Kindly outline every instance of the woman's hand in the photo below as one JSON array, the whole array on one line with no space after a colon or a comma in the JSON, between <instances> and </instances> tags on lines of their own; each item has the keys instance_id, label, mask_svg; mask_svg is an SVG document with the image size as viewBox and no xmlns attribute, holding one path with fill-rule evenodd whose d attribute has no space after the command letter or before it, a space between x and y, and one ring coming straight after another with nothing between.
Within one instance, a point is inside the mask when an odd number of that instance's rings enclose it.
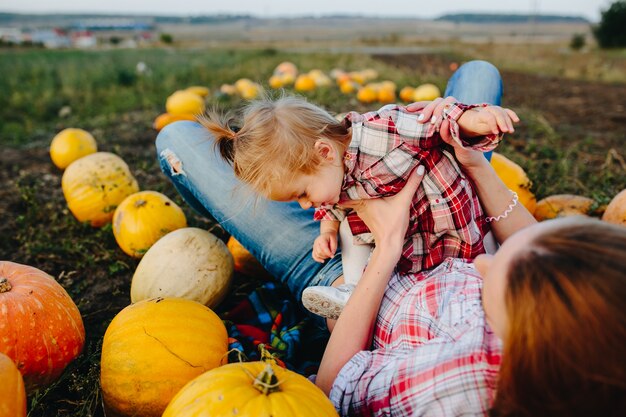
<instances>
[{"instance_id":1,"label":"woman's hand","mask_svg":"<svg viewBox=\"0 0 626 417\"><path fill-rule=\"evenodd\" d=\"M456 158L463 168L468 171L488 163L482 152L463 147L452 138L450 134L449 123L447 120L442 120L442 115L446 106L458 101L452 96L444 98L438 98L430 102L418 102L410 104L407 108L410 111L414 111L420 113L419 123L428 123L441 124L440 129L440 135L444 142L452 146L454 150ZM515 113L511 111L512 115L507 113L515 123L520 120Z\"/></svg>"},{"instance_id":2,"label":"woman's hand","mask_svg":"<svg viewBox=\"0 0 626 417\"><path fill-rule=\"evenodd\" d=\"M353 201L342 205L356 211L359 216L365 223L373 234L377 246L384 245L390 245L394 248L401 248L409 225L409 215L411 203L417 189L423 178L425 171L424 166L418 166L410 175L403 189L394 196L375 199Z\"/></svg>"}]
</instances>

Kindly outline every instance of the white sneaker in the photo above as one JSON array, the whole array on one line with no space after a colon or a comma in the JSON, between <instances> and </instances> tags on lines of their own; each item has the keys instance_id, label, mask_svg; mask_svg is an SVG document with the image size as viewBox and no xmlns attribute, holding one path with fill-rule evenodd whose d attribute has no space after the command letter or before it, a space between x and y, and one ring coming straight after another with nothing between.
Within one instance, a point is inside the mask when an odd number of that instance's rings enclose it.
<instances>
[{"instance_id":1,"label":"white sneaker","mask_svg":"<svg viewBox=\"0 0 626 417\"><path fill-rule=\"evenodd\" d=\"M336 320L339 316L356 286L352 284L342 284L337 287L325 286L312 286L305 289L302 294L302 303L306 309L313 313L326 318Z\"/></svg>"}]
</instances>

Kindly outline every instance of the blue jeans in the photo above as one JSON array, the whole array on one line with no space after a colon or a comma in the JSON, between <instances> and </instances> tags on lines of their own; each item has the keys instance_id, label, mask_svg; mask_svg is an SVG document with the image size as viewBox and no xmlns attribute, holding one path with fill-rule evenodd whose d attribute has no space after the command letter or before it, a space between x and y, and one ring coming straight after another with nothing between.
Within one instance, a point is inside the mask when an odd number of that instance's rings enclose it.
<instances>
[{"instance_id":1,"label":"blue jeans","mask_svg":"<svg viewBox=\"0 0 626 417\"><path fill-rule=\"evenodd\" d=\"M322 265L312 259L312 245L319 232L319 224L313 220L313 209L303 210L297 202L277 202L260 199L256 201L235 177L232 168L222 160L209 133L197 123L181 121L166 126L159 134L156 140L157 154L163 171L187 203L199 213L206 216L211 215L230 234L252 253L271 274L287 286L296 299L300 300L302 291L311 285L329 285L342 274L340 253ZM445 95L451 95L466 104L486 102L499 105L502 93L502 83L498 70L492 65L483 61L472 61L461 66L449 80Z\"/></svg>"}]
</instances>

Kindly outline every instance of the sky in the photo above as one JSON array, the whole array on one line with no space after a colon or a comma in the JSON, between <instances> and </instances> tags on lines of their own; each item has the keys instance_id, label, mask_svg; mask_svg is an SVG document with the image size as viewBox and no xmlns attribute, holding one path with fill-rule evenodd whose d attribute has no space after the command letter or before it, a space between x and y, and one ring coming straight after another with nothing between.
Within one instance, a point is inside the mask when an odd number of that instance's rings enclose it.
<instances>
[{"instance_id":1,"label":"sky","mask_svg":"<svg viewBox=\"0 0 626 417\"><path fill-rule=\"evenodd\" d=\"M600 20L600 10L608 8L612 1L608 0L448 0L438 1L428 0L396 1L392 3L393 7L381 8L381 0L311 0L307 1L281 0L270 1L266 0L185 0L181 1L161 0L77 0L0 0L0 12L33 13L113 13L175 15L201 15L222 13L241 14L250 14L262 17L341 14L352 14L432 18L445 13L471 12L490 13L530 13L536 10L539 14L561 14L581 16L593 21Z\"/></svg>"}]
</instances>

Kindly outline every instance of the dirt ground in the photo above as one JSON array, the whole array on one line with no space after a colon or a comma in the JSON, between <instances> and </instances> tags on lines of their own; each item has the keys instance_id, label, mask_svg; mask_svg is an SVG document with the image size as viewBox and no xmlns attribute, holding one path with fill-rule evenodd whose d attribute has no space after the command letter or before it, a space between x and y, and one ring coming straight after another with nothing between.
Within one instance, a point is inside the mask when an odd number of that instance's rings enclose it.
<instances>
[{"instance_id":1,"label":"dirt ground","mask_svg":"<svg viewBox=\"0 0 626 417\"><path fill-rule=\"evenodd\" d=\"M35 143L21 149L5 148L0 153L0 219L0 259L34 265L57 278L74 298L82 313L87 333L87 356L72 365L75 372L69 372L67 391L47 394L46 402L55 402L57 410L70 410L79 401L85 401L85 395L80 392L91 387L81 387L75 376L80 373L92 373L97 382L99 344L105 328L114 315L128 304L130 281L137 262L118 250L110 230L95 231L76 222L66 208L61 189L61 172L51 163L48 153L48 143ZM502 70L505 89L504 106L540 113L550 128L579 139L586 138L601 141L604 149L613 148L626 157L626 85L610 85L561 79ZM94 136L108 138L101 150L117 152L130 166L142 188L161 191L185 206L157 167L153 142L157 134L150 126L153 115L132 112L112 122L110 130L92 132ZM441 69L442 74L450 75L449 60L443 57L419 55L377 56L391 65L416 68L428 66ZM190 225L211 228L213 223L197 216L185 207ZM86 252L93 254L88 261L74 262ZM99 400L96 394L85 407L92 408ZM522 126L520 136L529 135ZM47 415L36 410L30 415ZM221 236L226 235L218 229L212 230Z\"/></svg>"}]
</instances>

